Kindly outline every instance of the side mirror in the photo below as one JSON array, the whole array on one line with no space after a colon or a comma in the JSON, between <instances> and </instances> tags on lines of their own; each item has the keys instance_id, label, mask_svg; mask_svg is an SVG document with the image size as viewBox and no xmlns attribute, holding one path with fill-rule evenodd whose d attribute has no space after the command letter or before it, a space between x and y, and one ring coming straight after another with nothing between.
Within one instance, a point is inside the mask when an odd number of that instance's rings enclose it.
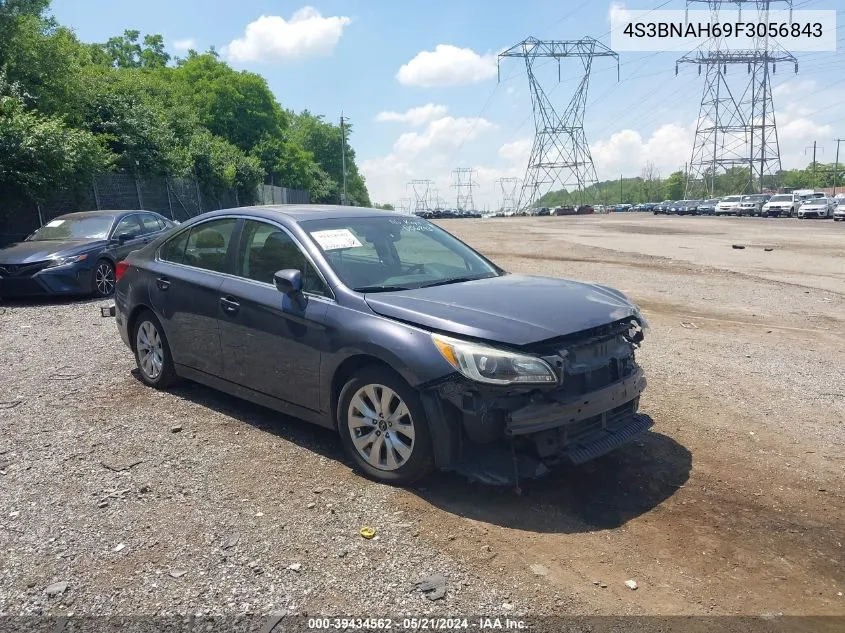
<instances>
[{"instance_id":1,"label":"side mirror","mask_svg":"<svg viewBox=\"0 0 845 633\"><path fill-rule=\"evenodd\" d=\"M274 283L278 291L290 297L292 301L301 308L305 308L306 300L302 293L302 274L300 270L296 269L285 269L277 271L274 275Z\"/></svg>"},{"instance_id":2,"label":"side mirror","mask_svg":"<svg viewBox=\"0 0 845 633\"><path fill-rule=\"evenodd\" d=\"M132 240L135 236L131 234L126 233L122 233L117 236L117 240L119 244L123 244L128 241Z\"/></svg>"}]
</instances>

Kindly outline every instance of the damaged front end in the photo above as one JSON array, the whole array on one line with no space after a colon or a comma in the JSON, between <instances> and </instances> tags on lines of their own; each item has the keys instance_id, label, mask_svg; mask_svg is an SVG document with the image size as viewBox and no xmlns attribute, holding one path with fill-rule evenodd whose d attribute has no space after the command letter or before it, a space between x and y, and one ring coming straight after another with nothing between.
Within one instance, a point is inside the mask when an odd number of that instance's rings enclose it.
<instances>
[{"instance_id":1,"label":"damaged front end","mask_svg":"<svg viewBox=\"0 0 845 633\"><path fill-rule=\"evenodd\" d=\"M574 334L527 346L521 352L541 359L554 371L556 379L546 384L522 385L518 384L500 385L481 384L464 376L455 376L429 387L461 423L461 447L451 468L474 479L493 484L518 485L519 479L542 476L559 463L582 464L629 442L654 424L648 416L638 414L639 398L646 386L645 374L635 361L635 351L643 340L645 321L639 318L628 318Z\"/></svg>"}]
</instances>

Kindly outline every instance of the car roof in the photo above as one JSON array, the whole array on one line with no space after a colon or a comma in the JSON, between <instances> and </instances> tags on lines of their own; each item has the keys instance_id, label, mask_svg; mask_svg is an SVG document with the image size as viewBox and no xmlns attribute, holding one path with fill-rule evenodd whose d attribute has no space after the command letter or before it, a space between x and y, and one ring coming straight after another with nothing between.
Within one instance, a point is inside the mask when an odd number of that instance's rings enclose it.
<instances>
[{"instance_id":1,"label":"car roof","mask_svg":"<svg viewBox=\"0 0 845 633\"><path fill-rule=\"evenodd\" d=\"M93 210L69 213L56 217L66 218L104 217L113 216L122 214L143 212L146 213L156 213L151 211L142 209L118 210L107 210Z\"/></svg>"},{"instance_id":2,"label":"car roof","mask_svg":"<svg viewBox=\"0 0 845 633\"><path fill-rule=\"evenodd\" d=\"M276 219L285 218L296 223L312 220L375 217L399 217L403 218L416 217L412 214L364 207L357 207L334 205L280 204L242 207L209 212L202 217L211 217L223 215L242 214L269 219Z\"/></svg>"}]
</instances>

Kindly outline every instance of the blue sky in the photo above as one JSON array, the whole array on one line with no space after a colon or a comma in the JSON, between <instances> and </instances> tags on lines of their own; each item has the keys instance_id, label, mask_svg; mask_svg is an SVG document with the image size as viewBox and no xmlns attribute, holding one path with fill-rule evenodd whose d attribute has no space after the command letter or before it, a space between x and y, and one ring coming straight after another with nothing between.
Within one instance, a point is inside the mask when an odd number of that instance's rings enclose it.
<instances>
[{"instance_id":1,"label":"blue sky","mask_svg":"<svg viewBox=\"0 0 845 633\"><path fill-rule=\"evenodd\" d=\"M129 28L163 35L171 53L178 55L187 44L203 51L213 44L233 67L262 73L283 106L299 111L303 108L336 120L342 111L355 125L350 139L375 202L395 202L414 193L406 184L410 179L431 179L444 199L454 203L451 170L456 167L476 168L476 206L497 206L500 195L497 178L523 176L534 131L527 77L520 59L505 60L497 83L495 53L530 36L546 39L577 39L588 34L609 44L609 2L590 0L534 0L518 3L495 0L344 0L321 1L207 0L53 0L53 15L87 41L102 41ZM703 81L690 66L675 77L675 53L620 53L621 82L617 83L615 64L609 58L594 61L584 126L600 179L639 174L646 161L654 162L665 177L689 159ZM818 160L833 161L836 137L845 137L845 15L840 0L796 0L795 7L810 9L838 9L838 52L799 54L799 75L779 66L775 79L775 101L784 167L803 166L809 158L804 151L815 139L824 150ZM561 66L563 81L558 85L556 65L547 65L539 74L562 110L578 79L575 60ZM684 0L630 0L622 5L630 9L684 9Z\"/></svg>"}]
</instances>

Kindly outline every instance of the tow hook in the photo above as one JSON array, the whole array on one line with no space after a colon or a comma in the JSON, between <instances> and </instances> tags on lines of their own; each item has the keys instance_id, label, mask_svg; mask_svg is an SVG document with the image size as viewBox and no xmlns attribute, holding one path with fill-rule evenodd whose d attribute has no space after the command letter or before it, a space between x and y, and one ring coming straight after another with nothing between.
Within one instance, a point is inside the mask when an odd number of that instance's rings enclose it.
<instances>
[{"instance_id":1,"label":"tow hook","mask_svg":"<svg viewBox=\"0 0 845 633\"><path fill-rule=\"evenodd\" d=\"M115 317L116 313L116 308L114 304L104 306L100 306L101 317L108 318Z\"/></svg>"}]
</instances>

